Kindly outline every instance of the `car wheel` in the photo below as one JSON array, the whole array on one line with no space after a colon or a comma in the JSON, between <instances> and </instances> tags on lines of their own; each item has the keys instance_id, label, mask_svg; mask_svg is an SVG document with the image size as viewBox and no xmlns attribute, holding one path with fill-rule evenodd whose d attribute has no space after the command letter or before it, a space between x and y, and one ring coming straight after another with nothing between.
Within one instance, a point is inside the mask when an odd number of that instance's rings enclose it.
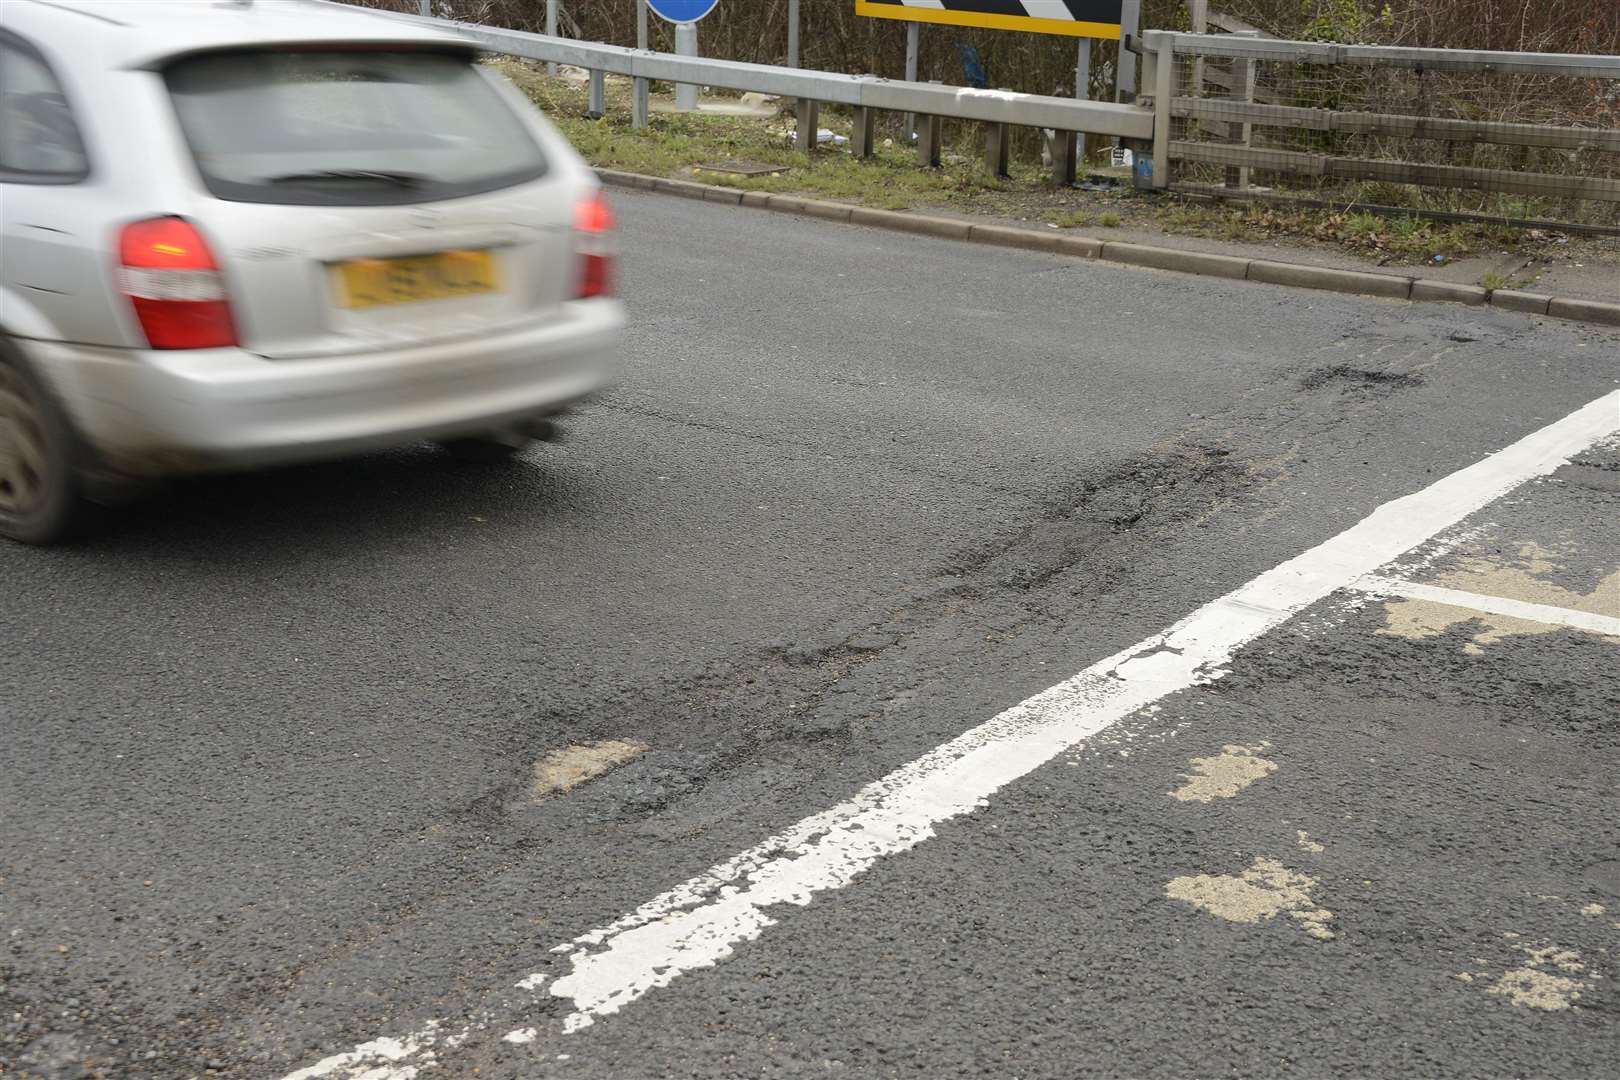
<instances>
[{"instance_id":1,"label":"car wheel","mask_svg":"<svg viewBox=\"0 0 1620 1080\"><path fill-rule=\"evenodd\" d=\"M79 448L70 426L44 386L5 343L0 339L0 536L29 544L46 545L66 540L81 530L94 515L95 507L82 498L74 466Z\"/></svg>"},{"instance_id":2,"label":"car wheel","mask_svg":"<svg viewBox=\"0 0 1620 1080\"><path fill-rule=\"evenodd\" d=\"M457 461L474 464L500 463L507 460L519 453L532 443L531 438L519 435L491 436L485 437L467 437L442 441L440 445Z\"/></svg>"}]
</instances>

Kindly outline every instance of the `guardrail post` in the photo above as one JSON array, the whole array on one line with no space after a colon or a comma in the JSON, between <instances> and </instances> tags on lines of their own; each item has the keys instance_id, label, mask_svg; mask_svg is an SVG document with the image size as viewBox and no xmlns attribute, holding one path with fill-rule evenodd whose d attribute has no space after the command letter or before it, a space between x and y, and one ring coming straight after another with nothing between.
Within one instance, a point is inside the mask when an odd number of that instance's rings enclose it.
<instances>
[{"instance_id":1,"label":"guardrail post","mask_svg":"<svg viewBox=\"0 0 1620 1080\"><path fill-rule=\"evenodd\" d=\"M797 125L795 137L795 148L801 152L810 153L816 149L819 129L819 102L813 99L799 98L796 107Z\"/></svg>"},{"instance_id":2,"label":"guardrail post","mask_svg":"<svg viewBox=\"0 0 1620 1080\"><path fill-rule=\"evenodd\" d=\"M588 117L592 119L599 119L605 115L605 72L600 69L590 69L589 74L589 94L587 112Z\"/></svg>"},{"instance_id":3,"label":"guardrail post","mask_svg":"<svg viewBox=\"0 0 1620 1080\"><path fill-rule=\"evenodd\" d=\"M868 158L873 155L875 148L875 129L877 109L860 106L855 108L851 140L851 152L857 158Z\"/></svg>"},{"instance_id":4,"label":"guardrail post","mask_svg":"<svg viewBox=\"0 0 1620 1080\"><path fill-rule=\"evenodd\" d=\"M1072 131L1059 130L1054 132L1051 142L1051 152L1054 184L1061 187L1073 186L1077 177L1076 161L1080 140L1079 133Z\"/></svg>"},{"instance_id":5,"label":"guardrail post","mask_svg":"<svg viewBox=\"0 0 1620 1080\"><path fill-rule=\"evenodd\" d=\"M919 165L932 168L941 166L941 155L943 128L943 118L937 115L918 115L917 152Z\"/></svg>"},{"instance_id":6,"label":"guardrail post","mask_svg":"<svg viewBox=\"0 0 1620 1080\"><path fill-rule=\"evenodd\" d=\"M1171 131L1171 110L1175 81L1175 62L1173 38L1166 33L1160 37L1154 56L1154 111L1155 115L1152 162L1152 188L1163 189L1169 184L1169 146Z\"/></svg>"},{"instance_id":7,"label":"guardrail post","mask_svg":"<svg viewBox=\"0 0 1620 1080\"><path fill-rule=\"evenodd\" d=\"M1010 150L1009 126L1003 123L990 123L986 128L985 168L994 177L1009 176Z\"/></svg>"},{"instance_id":8,"label":"guardrail post","mask_svg":"<svg viewBox=\"0 0 1620 1080\"><path fill-rule=\"evenodd\" d=\"M633 129L642 130L648 126L650 117L650 80L638 77L633 80L632 107L631 125Z\"/></svg>"}]
</instances>

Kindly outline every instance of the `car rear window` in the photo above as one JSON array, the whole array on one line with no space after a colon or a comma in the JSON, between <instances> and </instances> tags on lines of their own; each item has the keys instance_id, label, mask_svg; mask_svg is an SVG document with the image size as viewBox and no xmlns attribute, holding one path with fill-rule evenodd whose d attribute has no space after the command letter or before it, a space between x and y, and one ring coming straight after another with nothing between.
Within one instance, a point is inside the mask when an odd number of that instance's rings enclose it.
<instances>
[{"instance_id":1,"label":"car rear window","mask_svg":"<svg viewBox=\"0 0 1620 1080\"><path fill-rule=\"evenodd\" d=\"M198 55L177 61L163 72L184 133L208 189L220 199L277 204L386 205L451 198L497 189L533 179L546 172L546 158L527 128L466 55L441 52L370 50L362 51L233 51Z\"/></svg>"}]
</instances>

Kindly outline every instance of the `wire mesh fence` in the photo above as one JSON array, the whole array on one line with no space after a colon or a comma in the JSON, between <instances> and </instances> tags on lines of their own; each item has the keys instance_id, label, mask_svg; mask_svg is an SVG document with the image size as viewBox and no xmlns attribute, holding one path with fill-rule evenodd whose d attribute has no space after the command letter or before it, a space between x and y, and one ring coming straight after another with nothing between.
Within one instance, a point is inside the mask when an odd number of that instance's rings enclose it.
<instances>
[{"instance_id":1,"label":"wire mesh fence","mask_svg":"<svg viewBox=\"0 0 1620 1080\"><path fill-rule=\"evenodd\" d=\"M1297 193L1344 202L1620 227L1620 73L1606 74L1610 58L1550 57L1538 63L1530 53L1513 65L1498 54L1322 46L1227 36L1176 35L1169 109L1169 152L1176 186L1240 193Z\"/></svg>"}]
</instances>

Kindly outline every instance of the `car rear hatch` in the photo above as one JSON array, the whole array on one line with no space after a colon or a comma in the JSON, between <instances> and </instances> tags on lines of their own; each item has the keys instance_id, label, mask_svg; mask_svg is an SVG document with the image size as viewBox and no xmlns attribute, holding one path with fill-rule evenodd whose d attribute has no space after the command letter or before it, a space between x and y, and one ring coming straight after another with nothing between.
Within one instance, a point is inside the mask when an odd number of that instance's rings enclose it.
<instances>
[{"instance_id":1,"label":"car rear hatch","mask_svg":"<svg viewBox=\"0 0 1620 1080\"><path fill-rule=\"evenodd\" d=\"M541 141L467 52L439 47L372 45L226 50L179 58L162 72L201 179L210 194L196 222L218 258L242 347L280 360L365 351L469 335L543 318L575 293L580 275L572 232L580 184L569 169L552 169Z\"/></svg>"}]
</instances>

